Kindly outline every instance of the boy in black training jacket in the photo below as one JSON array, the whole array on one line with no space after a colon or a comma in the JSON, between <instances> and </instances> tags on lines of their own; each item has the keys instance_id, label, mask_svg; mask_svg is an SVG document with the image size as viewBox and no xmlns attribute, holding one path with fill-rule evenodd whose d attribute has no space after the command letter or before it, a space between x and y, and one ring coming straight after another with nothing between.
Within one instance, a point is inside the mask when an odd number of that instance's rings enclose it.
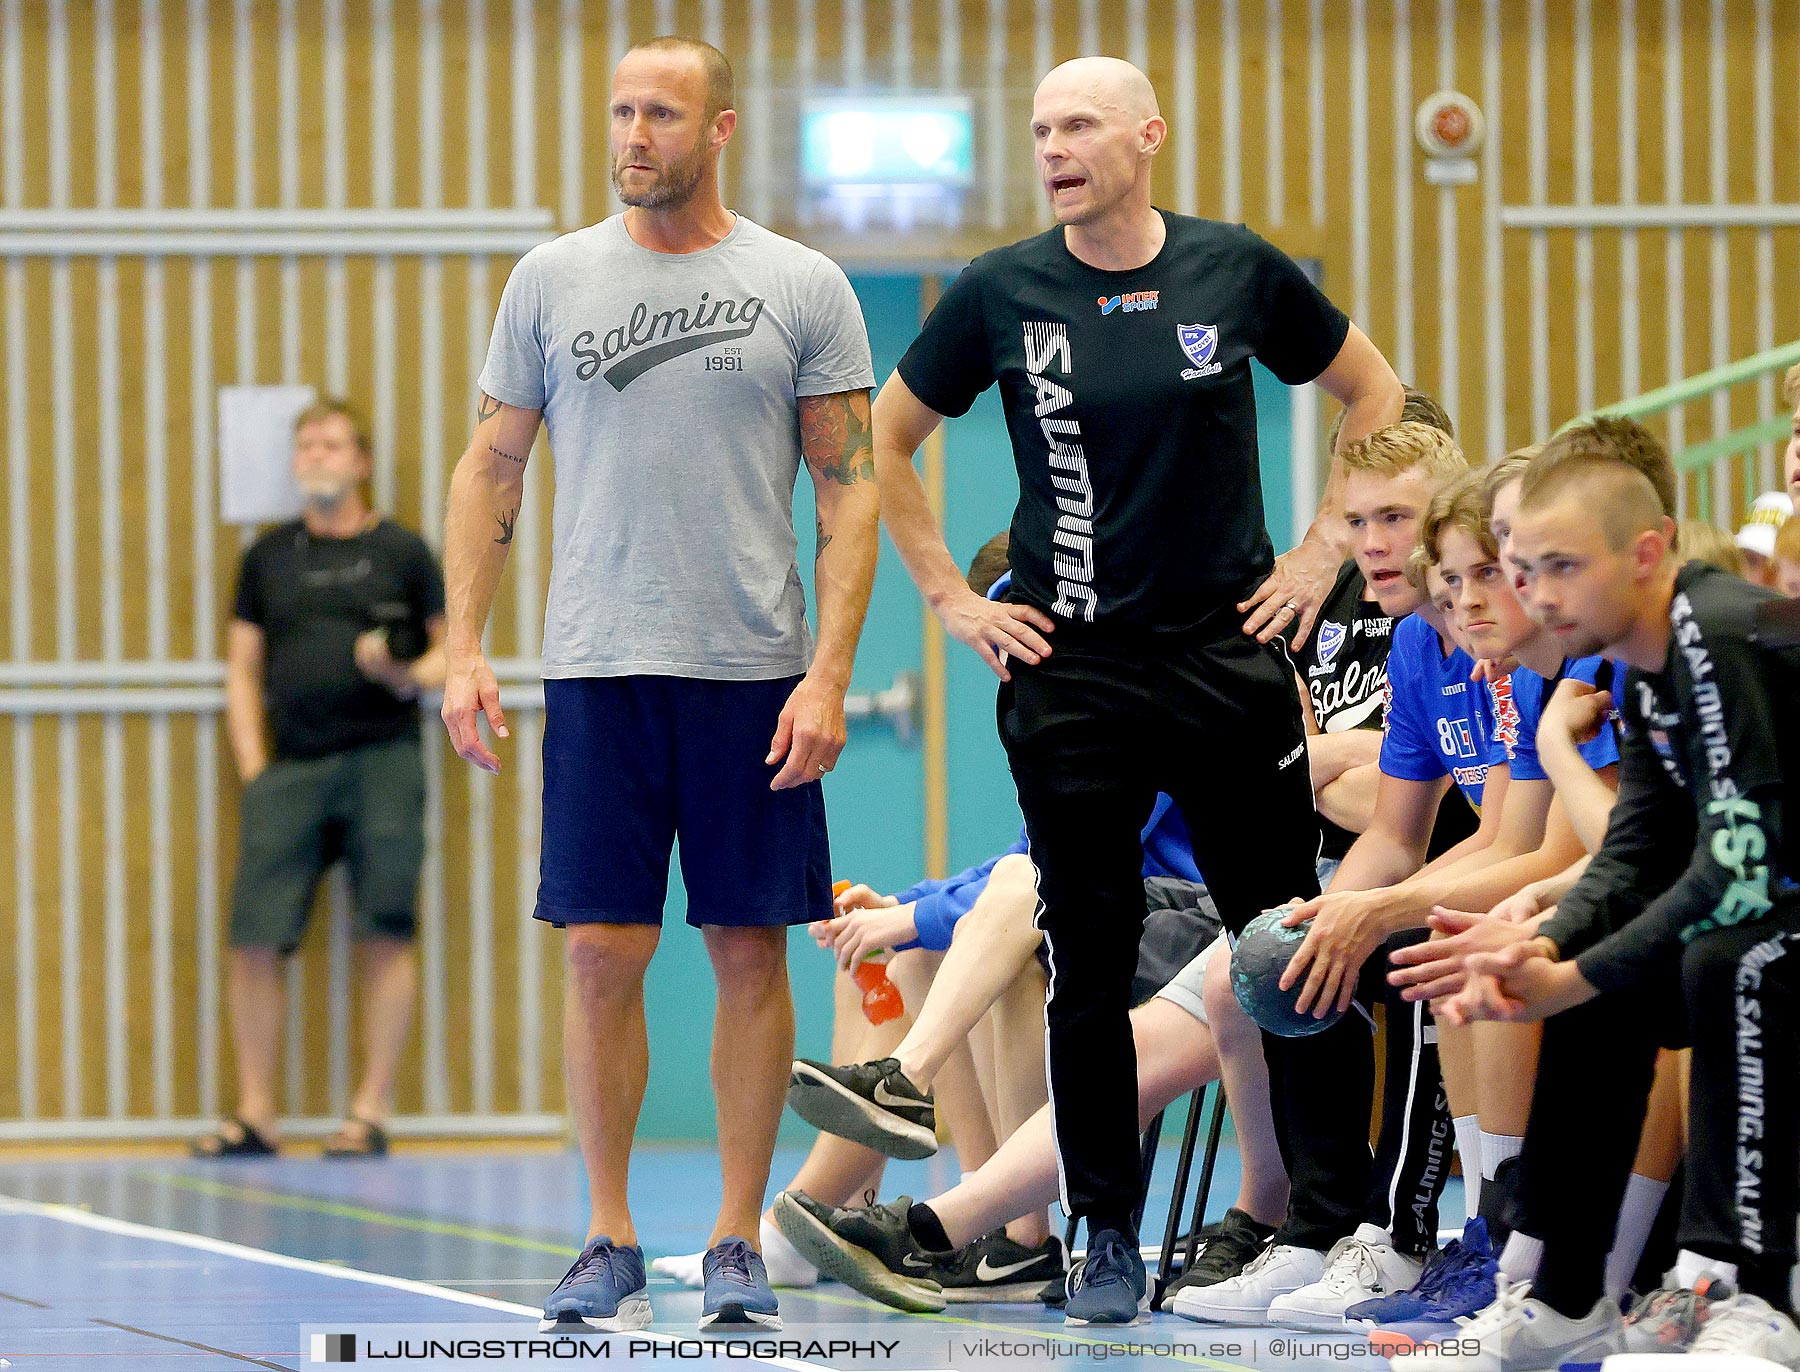
<instances>
[{"instance_id":1,"label":"boy in black training jacket","mask_svg":"<svg viewBox=\"0 0 1800 1372\"><path fill-rule=\"evenodd\" d=\"M1790 1067L1800 1040L1800 859L1785 813L1800 752L1800 725L1791 706L1800 688L1800 651L1771 594L1701 563L1682 564L1670 553L1660 504L1644 476L1600 455L1569 453L1528 470L1513 543L1536 612L1574 655L1602 651L1629 667L1619 701L1626 725L1620 792L1600 854L1531 941L1470 959L1471 982L1448 1008L1453 1018L1541 1018L1628 988L1665 985L1666 1029L1686 1030L1693 1049L1690 1144L1678 1263L1669 1289L1641 1303L1624 1329L1627 1347L1749 1354L1800 1367L1800 1338L1791 1311L1800 1089Z\"/></svg>"}]
</instances>

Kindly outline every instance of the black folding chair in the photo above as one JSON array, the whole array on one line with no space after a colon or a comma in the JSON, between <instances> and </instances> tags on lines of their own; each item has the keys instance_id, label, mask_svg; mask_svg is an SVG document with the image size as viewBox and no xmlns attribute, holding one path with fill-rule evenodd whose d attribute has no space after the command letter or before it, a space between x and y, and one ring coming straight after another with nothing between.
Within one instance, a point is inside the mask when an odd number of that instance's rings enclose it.
<instances>
[{"instance_id":1,"label":"black folding chair","mask_svg":"<svg viewBox=\"0 0 1800 1372\"><path fill-rule=\"evenodd\" d=\"M1152 1310L1161 1310L1163 1298L1172 1282L1192 1264L1197 1253L1219 1149L1226 1104L1222 1082L1199 1088L1190 1095L1188 1114L1175 1174L1158 1267L1150 1289ZM1174 1263L1175 1247L1182 1239L1179 1226L1205 1098L1210 1088L1213 1101L1199 1176L1179 1266ZM1150 1175L1145 1172L1146 1193Z\"/></svg>"}]
</instances>

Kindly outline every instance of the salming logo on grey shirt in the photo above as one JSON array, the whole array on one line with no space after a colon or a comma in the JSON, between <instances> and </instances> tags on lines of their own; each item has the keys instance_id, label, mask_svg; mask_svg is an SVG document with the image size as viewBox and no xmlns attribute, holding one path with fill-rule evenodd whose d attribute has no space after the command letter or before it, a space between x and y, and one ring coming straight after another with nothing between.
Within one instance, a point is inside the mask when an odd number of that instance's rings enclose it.
<instances>
[{"instance_id":1,"label":"salming logo on grey shirt","mask_svg":"<svg viewBox=\"0 0 1800 1372\"><path fill-rule=\"evenodd\" d=\"M623 391L630 382L655 366L699 349L748 337L761 317L764 301L754 296L741 300L710 300L710 294L703 291L694 310L676 307L653 312L643 300L633 305L628 322L610 327L596 346L596 333L586 329L574 338L569 350L577 360L576 377L588 381L606 364L604 379L617 391Z\"/></svg>"},{"instance_id":2,"label":"salming logo on grey shirt","mask_svg":"<svg viewBox=\"0 0 1800 1372\"><path fill-rule=\"evenodd\" d=\"M507 405L542 410L556 467L552 565L542 654L546 677L654 674L733 680L775 679L805 672L813 650L796 553L792 502L801 458L797 399L873 387L873 373L861 310L843 272L823 255L739 217L731 233L712 248L689 254L658 254L634 242L617 216L534 249L517 263L505 287L479 386Z\"/></svg>"}]
</instances>

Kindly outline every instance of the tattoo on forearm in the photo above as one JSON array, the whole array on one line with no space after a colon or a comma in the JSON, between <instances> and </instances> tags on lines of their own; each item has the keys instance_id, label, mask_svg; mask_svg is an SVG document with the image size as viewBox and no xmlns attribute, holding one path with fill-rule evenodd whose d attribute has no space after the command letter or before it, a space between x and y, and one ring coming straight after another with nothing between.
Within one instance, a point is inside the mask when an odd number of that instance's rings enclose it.
<instances>
[{"instance_id":1,"label":"tattoo on forearm","mask_svg":"<svg viewBox=\"0 0 1800 1372\"><path fill-rule=\"evenodd\" d=\"M526 465L527 459L508 452L493 444L489 444L489 451L495 455L509 462L522 466Z\"/></svg>"},{"instance_id":2,"label":"tattoo on forearm","mask_svg":"<svg viewBox=\"0 0 1800 1372\"><path fill-rule=\"evenodd\" d=\"M482 392L478 407L478 425L498 414L501 408L500 402Z\"/></svg>"},{"instance_id":3,"label":"tattoo on forearm","mask_svg":"<svg viewBox=\"0 0 1800 1372\"><path fill-rule=\"evenodd\" d=\"M816 520L816 543L815 560L821 557L829 544L832 540L833 536L825 531L822 520Z\"/></svg>"},{"instance_id":4,"label":"tattoo on forearm","mask_svg":"<svg viewBox=\"0 0 1800 1372\"><path fill-rule=\"evenodd\" d=\"M508 545L513 541L514 527L520 510L498 512L496 518L501 530L501 535L493 540L497 545Z\"/></svg>"},{"instance_id":5,"label":"tattoo on forearm","mask_svg":"<svg viewBox=\"0 0 1800 1372\"><path fill-rule=\"evenodd\" d=\"M859 413L851 394L803 398L800 404L800 420L803 452L817 478L847 485L874 478L870 419L866 413Z\"/></svg>"}]
</instances>

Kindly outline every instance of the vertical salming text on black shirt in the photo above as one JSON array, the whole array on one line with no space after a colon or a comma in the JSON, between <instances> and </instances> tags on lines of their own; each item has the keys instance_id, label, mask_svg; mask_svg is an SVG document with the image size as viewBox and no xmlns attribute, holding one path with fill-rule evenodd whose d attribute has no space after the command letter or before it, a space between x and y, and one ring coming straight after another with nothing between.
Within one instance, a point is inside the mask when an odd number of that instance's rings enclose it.
<instances>
[{"instance_id":1,"label":"vertical salming text on black shirt","mask_svg":"<svg viewBox=\"0 0 1800 1372\"><path fill-rule=\"evenodd\" d=\"M1349 323L1289 257L1247 228L1163 212L1167 240L1150 264L1125 272L1088 267L1068 250L1061 227L979 257L947 290L897 369L913 395L939 414L961 416L988 385L999 384L1019 476L1020 494L1012 525L1013 598L1065 622L1129 630L1185 630L1241 596L1272 569L1272 550L1264 525L1250 359L1256 358L1283 382L1296 386L1314 379L1337 357Z\"/></svg>"}]
</instances>

